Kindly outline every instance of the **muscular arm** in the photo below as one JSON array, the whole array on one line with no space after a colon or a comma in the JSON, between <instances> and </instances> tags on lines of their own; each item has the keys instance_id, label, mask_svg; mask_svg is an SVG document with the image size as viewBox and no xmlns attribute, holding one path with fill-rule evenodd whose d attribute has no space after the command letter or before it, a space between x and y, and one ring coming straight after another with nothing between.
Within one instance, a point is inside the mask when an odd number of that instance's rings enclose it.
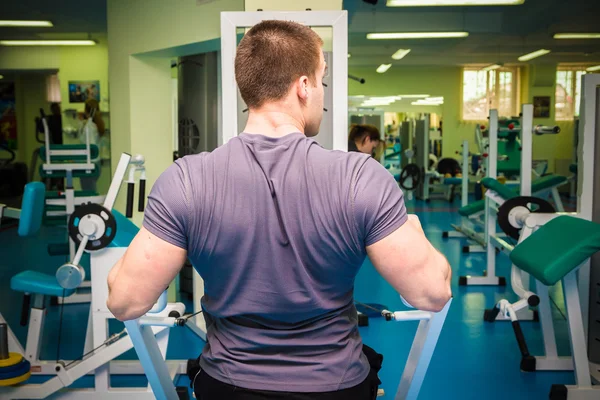
<instances>
[{"instance_id":1,"label":"muscular arm","mask_svg":"<svg viewBox=\"0 0 600 400\"><path fill-rule=\"evenodd\" d=\"M137 318L145 314L156 302L161 294L173 280L184 264L187 256L186 250L162 240L142 227L123 256L112 269L108 277L109 294L107 305L109 309L117 319L123 321Z\"/></svg>"},{"instance_id":2,"label":"muscular arm","mask_svg":"<svg viewBox=\"0 0 600 400\"><path fill-rule=\"evenodd\" d=\"M407 220L401 227L385 238L367 247L368 256L375 267L385 280L414 307L426 311L440 311L451 297L451 268L445 257L433 247L425 236L418 219L415 215L409 215Z\"/></svg>"}]
</instances>

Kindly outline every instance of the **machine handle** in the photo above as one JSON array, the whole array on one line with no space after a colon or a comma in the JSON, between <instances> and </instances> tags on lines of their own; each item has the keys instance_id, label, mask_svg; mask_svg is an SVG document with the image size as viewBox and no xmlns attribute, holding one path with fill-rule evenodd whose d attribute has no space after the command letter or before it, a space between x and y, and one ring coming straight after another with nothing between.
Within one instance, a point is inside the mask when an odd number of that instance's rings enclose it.
<instances>
[{"instance_id":1,"label":"machine handle","mask_svg":"<svg viewBox=\"0 0 600 400\"><path fill-rule=\"evenodd\" d=\"M145 184L146 180L144 179L140 179L139 195L138 202L138 209L139 213L144 211L145 201Z\"/></svg>"},{"instance_id":2,"label":"machine handle","mask_svg":"<svg viewBox=\"0 0 600 400\"><path fill-rule=\"evenodd\" d=\"M486 309L484 312L484 320L487 322L494 322L496 319L500 311L500 309L497 304L494 308L490 309Z\"/></svg>"},{"instance_id":3,"label":"machine handle","mask_svg":"<svg viewBox=\"0 0 600 400\"><path fill-rule=\"evenodd\" d=\"M22 326L26 326L28 322L31 298L31 294L25 294L23 298L22 310L21 314L20 325Z\"/></svg>"},{"instance_id":4,"label":"machine handle","mask_svg":"<svg viewBox=\"0 0 600 400\"><path fill-rule=\"evenodd\" d=\"M135 183L133 182L128 182L127 187L127 195L126 212L126 216L127 218L131 218L133 214L133 203L134 189Z\"/></svg>"},{"instance_id":5,"label":"machine handle","mask_svg":"<svg viewBox=\"0 0 600 400\"><path fill-rule=\"evenodd\" d=\"M561 130L559 126L550 126L536 125L533 130L536 135L553 134L558 134L562 131Z\"/></svg>"}]
</instances>

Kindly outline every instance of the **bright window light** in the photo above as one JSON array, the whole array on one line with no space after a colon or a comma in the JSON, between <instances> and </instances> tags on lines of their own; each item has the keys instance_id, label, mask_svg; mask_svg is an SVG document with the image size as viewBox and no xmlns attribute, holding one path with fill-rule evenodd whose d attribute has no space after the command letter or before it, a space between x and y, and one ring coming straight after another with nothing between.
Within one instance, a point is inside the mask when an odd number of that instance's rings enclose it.
<instances>
[{"instance_id":1,"label":"bright window light","mask_svg":"<svg viewBox=\"0 0 600 400\"><path fill-rule=\"evenodd\" d=\"M0 45L5 46L89 46L96 45L96 42L92 40L0 40Z\"/></svg>"},{"instance_id":2,"label":"bright window light","mask_svg":"<svg viewBox=\"0 0 600 400\"><path fill-rule=\"evenodd\" d=\"M591 72L600 71L600 65L596 65L598 66L593 66L586 69L586 71Z\"/></svg>"},{"instance_id":3,"label":"bright window light","mask_svg":"<svg viewBox=\"0 0 600 400\"><path fill-rule=\"evenodd\" d=\"M367 33L367 39L375 40L396 39L423 39L456 38L461 38L469 36L469 32L392 32L388 33Z\"/></svg>"},{"instance_id":4,"label":"bright window light","mask_svg":"<svg viewBox=\"0 0 600 400\"><path fill-rule=\"evenodd\" d=\"M397 95L397 97L402 98L426 98L430 96L427 94L400 94L402 95Z\"/></svg>"},{"instance_id":5,"label":"bright window light","mask_svg":"<svg viewBox=\"0 0 600 400\"><path fill-rule=\"evenodd\" d=\"M390 57L395 60L400 60L410 53L411 49L399 49Z\"/></svg>"},{"instance_id":6,"label":"bright window light","mask_svg":"<svg viewBox=\"0 0 600 400\"><path fill-rule=\"evenodd\" d=\"M376 70L376 72L380 73L384 73L390 68L392 64L381 64Z\"/></svg>"},{"instance_id":7,"label":"bright window light","mask_svg":"<svg viewBox=\"0 0 600 400\"><path fill-rule=\"evenodd\" d=\"M408 7L431 6L490 6L513 5L518 5L523 4L525 0L387 0L387 7Z\"/></svg>"},{"instance_id":8,"label":"bright window light","mask_svg":"<svg viewBox=\"0 0 600 400\"><path fill-rule=\"evenodd\" d=\"M52 22L48 21L37 21L17 20L0 20L0 27L53 27Z\"/></svg>"},{"instance_id":9,"label":"bright window light","mask_svg":"<svg viewBox=\"0 0 600 400\"><path fill-rule=\"evenodd\" d=\"M600 33L558 33L554 35L554 39L600 39Z\"/></svg>"},{"instance_id":10,"label":"bright window light","mask_svg":"<svg viewBox=\"0 0 600 400\"><path fill-rule=\"evenodd\" d=\"M519 61L528 61L535 58L545 55L551 52L550 50L545 49L541 49L531 53L523 55L518 58Z\"/></svg>"}]
</instances>

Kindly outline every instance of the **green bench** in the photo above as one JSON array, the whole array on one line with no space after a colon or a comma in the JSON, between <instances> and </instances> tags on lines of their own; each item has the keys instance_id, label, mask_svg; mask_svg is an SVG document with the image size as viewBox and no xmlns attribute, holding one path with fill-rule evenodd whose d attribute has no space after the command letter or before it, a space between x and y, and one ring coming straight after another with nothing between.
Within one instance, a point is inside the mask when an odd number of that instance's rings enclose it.
<instances>
[{"instance_id":1,"label":"green bench","mask_svg":"<svg viewBox=\"0 0 600 400\"><path fill-rule=\"evenodd\" d=\"M567 182L569 180L565 177L556 175L548 175L533 181L531 190L533 194L559 186ZM499 195L508 200L519 195L518 191L521 189L517 188L513 190L509 188L492 178L486 177L481 182L484 187L496 191ZM485 199L482 199L469 204L463 207L459 208L458 212L461 216L468 217L484 210L485 208Z\"/></svg>"},{"instance_id":2,"label":"green bench","mask_svg":"<svg viewBox=\"0 0 600 400\"><path fill-rule=\"evenodd\" d=\"M539 281L548 286L554 285L570 272L577 267L592 255L600 250L600 224L569 216L560 216L551 220L522 242L510 253L510 259L518 268L528 273Z\"/></svg>"}]
</instances>

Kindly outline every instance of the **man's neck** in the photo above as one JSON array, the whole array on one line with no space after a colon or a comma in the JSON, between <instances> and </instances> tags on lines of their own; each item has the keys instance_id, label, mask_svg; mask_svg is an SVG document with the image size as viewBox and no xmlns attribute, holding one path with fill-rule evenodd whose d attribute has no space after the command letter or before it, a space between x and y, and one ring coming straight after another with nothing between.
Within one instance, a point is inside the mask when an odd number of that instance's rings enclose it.
<instances>
[{"instance_id":1,"label":"man's neck","mask_svg":"<svg viewBox=\"0 0 600 400\"><path fill-rule=\"evenodd\" d=\"M243 132L250 134L258 134L270 137L282 137L297 132L304 133L304 124L302 120L285 111L277 110L263 109L259 110L250 111L248 120Z\"/></svg>"}]
</instances>

